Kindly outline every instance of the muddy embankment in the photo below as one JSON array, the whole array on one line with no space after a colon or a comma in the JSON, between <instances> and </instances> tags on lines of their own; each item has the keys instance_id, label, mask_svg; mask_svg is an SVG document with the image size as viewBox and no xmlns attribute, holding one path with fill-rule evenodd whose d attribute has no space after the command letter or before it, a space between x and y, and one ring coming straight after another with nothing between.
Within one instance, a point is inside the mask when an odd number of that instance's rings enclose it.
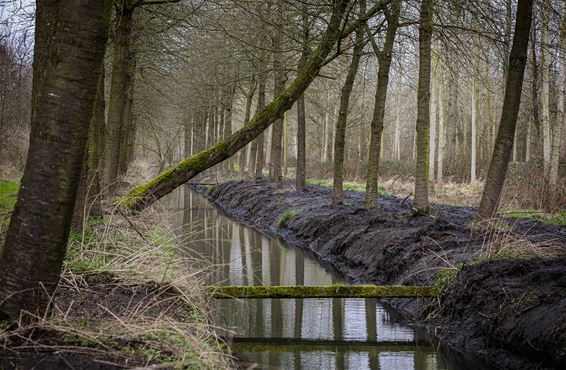
<instances>
[{"instance_id":1,"label":"muddy embankment","mask_svg":"<svg viewBox=\"0 0 566 370\"><path fill-rule=\"evenodd\" d=\"M294 192L291 186L279 189L265 180L257 181L247 180L228 182L209 189L199 188L229 216L267 232L280 236L287 244L310 250L321 260L331 264L356 283L419 285L435 285L443 289L438 299L392 299L387 301L416 323L424 326L440 338L444 344L458 351L487 359L498 367L507 369L566 368L566 228L550 226L525 220L501 228L499 232L487 232L484 228L472 227L473 209L448 206L432 206L433 217L411 216L411 201L392 197L380 198L380 209L369 210L363 209L363 193L346 192L346 205L332 205L330 189L308 185L304 192ZM291 210L297 211L285 222L281 222L282 215Z\"/></svg>"}]
</instances>

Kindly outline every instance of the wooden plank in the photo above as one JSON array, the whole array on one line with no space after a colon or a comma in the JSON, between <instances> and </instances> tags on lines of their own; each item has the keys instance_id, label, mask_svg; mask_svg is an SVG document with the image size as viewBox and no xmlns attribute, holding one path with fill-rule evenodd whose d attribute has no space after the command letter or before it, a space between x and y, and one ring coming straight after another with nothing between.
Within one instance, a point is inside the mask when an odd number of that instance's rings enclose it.
<instances>
[{"instance_id":1,"label":"wooden plank","mask_svg":"<svg viewBox=\"0 0 566 370\"><path fill-rule=\"evenodd\" d=\"M432 297L437 294L436 288L428 286L389 286L367 285L332 285L328 286L207 286L206 289L215 299L248 298L264 299L271 298L413 298Z\"/></svg>"}]
</instances>

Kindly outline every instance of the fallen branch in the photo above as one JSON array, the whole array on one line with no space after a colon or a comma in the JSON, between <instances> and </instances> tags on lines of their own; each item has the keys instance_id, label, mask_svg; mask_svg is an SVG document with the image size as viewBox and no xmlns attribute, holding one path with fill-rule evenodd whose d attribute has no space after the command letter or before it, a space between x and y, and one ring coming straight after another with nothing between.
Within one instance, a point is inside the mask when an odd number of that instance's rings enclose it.
<instances>
[{"instance_id":1,"label":"fallen branch","mask_svg":"<svg viewBox=\"0 0 566 370\"><path fill-rule=\"evenodd\" d=\"M366 285L331 285L329 286L207 286L206 288L209 294L218 299L245 298L255 298L259 299L274 298L415 298L432 297L437 295L437 291L434 287L426 286L388 286Z\"/></svg>"}]
</instances>

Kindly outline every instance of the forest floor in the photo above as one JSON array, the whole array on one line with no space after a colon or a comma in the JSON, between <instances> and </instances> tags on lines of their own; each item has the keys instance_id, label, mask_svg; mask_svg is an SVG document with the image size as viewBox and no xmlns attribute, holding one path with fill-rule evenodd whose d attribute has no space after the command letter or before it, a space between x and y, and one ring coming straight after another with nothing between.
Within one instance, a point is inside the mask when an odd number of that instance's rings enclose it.
<instances>
[{"instance_id":1,"label":"forest floor","mask_svg":"<svg viewBox=\"0 0 566 370\"><path fill-rule=\"evenodd\" d=\"M482 224L474 224L474 208L443 205L432 205L432 216L413 217L411 200L389 196L379 197L379 208L371 210L363 209L363 193L347 190L344 205L333 205L329 187L310 185L302 192L295 192L290 183L279 190L266 180L240 180L199 188L229 216L282 238L287 244L307 249L320 259L331 264L354 282L382 284L435 285L440 293L435 300L391 299L387 301L417 323L426 327L453 349L489 360L498 367L509 369L562 368L566 367L566 227L546 224L532 219L498 219Z\"/></svg>"},{"instance_id":2,"label":"forest floor","mask_svg":"<svg viewBox=\"0 0 566 370\"><path fill-rule=\"evenodd\" d=\"M89 219L82 232L72 232L70 238L61 280L51 302L51 314L29 325L23 325L8 330L0 328L0 369L116 369L131 368L176 369L180 368L213 369L231 368L233 364L226 348L216 336L210 324L210 297L206 295L190 263L177 254L176 240L161 212L154 209L129 219L119 214L108 214L102 219ZM0 183L0 247L8 224L7 218L15 201L18 183Z\"/></svg>"}]
</instances>

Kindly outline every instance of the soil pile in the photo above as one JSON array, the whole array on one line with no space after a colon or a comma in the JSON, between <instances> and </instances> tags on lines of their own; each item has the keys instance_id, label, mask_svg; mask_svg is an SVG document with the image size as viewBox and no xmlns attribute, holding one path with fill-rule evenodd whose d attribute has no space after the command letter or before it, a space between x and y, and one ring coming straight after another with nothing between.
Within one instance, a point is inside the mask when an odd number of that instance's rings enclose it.
<instances>
[{"instance_id":1,"label":"soil pile","mask_svg":"<svg viewBox=\"0 0 566 370\"><path fill-rule=\"evenodd\" d=\"M520 220L500 225L497 232L472 225L474 209L433 204L432 216L412 216L410 200L388 197L379 198L379 208L370 210L363 209L363 193L346 192L344 205L332 205L330 189L317 186L307 186L304 192L295 192L290 185L280 190L266 180L228 182L209 189L199 188L231 217L281 237L287 244L308 249L323 261L331 264L354 282L379 284L434 285L442 289L443 295L433 305L425 300L388 300L391 304L435 331L449 345L463 351L479 353L496 364L508 368L561 367L565 359L566 228L550 226L528 220ZM541 317L546 317L545 325L539 325Z\"/></svg>"}]
</instances>

